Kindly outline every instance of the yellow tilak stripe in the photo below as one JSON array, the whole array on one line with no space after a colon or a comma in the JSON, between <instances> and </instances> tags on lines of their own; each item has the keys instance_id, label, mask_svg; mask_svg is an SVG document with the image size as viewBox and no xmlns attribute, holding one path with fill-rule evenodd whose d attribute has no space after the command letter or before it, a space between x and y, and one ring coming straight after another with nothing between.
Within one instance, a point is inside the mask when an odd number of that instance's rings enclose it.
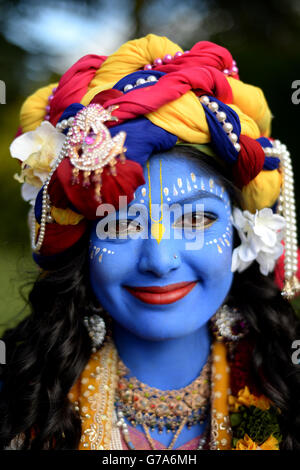
<instances>
[{"instance_id":1,"label":"yellow tilak stripe","mask_svg":"<svg viewBox=\"0 0 300 470\"><path fill-rule=\"evenodd\" d=\"M161 222L161 221L163 217L163 198L162 179L162 174L161 159L160 162L160 180L161 200L161 216L159 220L157 220L157 221L152 218L152 208L151 189L150 169L149 161L147 161L148 182L149 184L149 212L151 221L156 222Z\"/></svg>"}]
</instances>

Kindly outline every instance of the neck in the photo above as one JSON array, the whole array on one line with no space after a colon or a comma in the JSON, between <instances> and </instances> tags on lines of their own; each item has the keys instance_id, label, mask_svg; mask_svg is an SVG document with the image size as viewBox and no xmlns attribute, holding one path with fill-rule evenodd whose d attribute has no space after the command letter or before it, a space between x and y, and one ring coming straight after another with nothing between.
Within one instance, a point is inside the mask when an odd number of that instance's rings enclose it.
<instances>
[{"instance_id":1,"label":"neck","mask_svg":"<svg viewBox=\"0 0 300 470\"><path fill-rule=\"evenodd\" d=\"M163 390L167 390L178 389L187 385L193 381L200 373L208 358L210 350L210 337L207 326L205 325L196 331L188 335L179 338L156 341L151 341L137 337L117 323L115 323L113 337L120 357L124 363L129 369L132 375L142 382L150 386Z\"/></svg>"}]
</instances>

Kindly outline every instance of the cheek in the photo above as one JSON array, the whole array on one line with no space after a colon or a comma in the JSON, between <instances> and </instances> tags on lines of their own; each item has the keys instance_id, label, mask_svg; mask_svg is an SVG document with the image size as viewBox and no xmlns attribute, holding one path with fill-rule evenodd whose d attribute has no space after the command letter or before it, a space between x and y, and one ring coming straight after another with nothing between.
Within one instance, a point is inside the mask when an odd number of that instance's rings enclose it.
<instances>
[{"instance_id":1,"label":"cheek","mask_svg":"<svg viewBox=\"0 0 300 470\"><path fill-rule=\"evenodd\" d=\"M223 230L212 230L205 234L202 248L200 250L193 252L187 252L186 257L187 262L192 265L194 270L202 281L204 285L210 286L221 285L224 283L224 286L231 282L232 278L231 266L232 256L232 226L225 225Z\"/></svg>"},{"instance_id":2,"label":"cheek","mask_svg":"<svg viewBox=\"0 0 300 470\"><path fill-rule=\"evenodd\" d=\"M224 248L221 254L216 245L211 245L208 247L204 247L196 254L187 257L187 262L194 267L193 268L197 273L199 278L203 280L203 283L207 283L213 281L218 283L221 279L231 277L231 266L232 252L230 247Z\"/></svg>"},{"instance_id":3,"label":"cheek","mask_svg":"<svg viewBox=\"0 0 300 470\"><path fill-rule=\"evenodd\" d=\"M130 249L124 249L124 244L98 243L93 243L92 241L90 248L90 274L93 286L101 282L101 288L109 288L124 283L128 275L128 274L133 268L137 261L132 253Z\"/></svg>"}]
</instances>

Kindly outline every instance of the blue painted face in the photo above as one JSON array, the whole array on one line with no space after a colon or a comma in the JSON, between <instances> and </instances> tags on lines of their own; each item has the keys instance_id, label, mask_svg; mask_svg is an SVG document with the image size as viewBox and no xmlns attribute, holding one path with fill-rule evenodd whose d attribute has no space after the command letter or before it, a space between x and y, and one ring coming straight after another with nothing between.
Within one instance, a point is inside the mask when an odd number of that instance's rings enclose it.
<instances>
[{"instance_id":1,"label":"blue painted face","mask_svg":"<svg viewBox=\"0 0 300 470\"><path fill-rule=\"evenodd\" d=\"M195 158L169 154L154 154L145 166L144 172L146 184L136 189L135 198L128 206L132 209L139 205L142 215L137 222L137 216L128 216L128 223L122 215L116 224L117 230L108 229L108 239L100 240L97 235L97 224L92 228L90 244L90 276L92 288L103 307L121 326L141 338L152 340L159 340L177 338L194 332L206 324L223 302L231 286L233 275L231 271L232 241L231 209L229 197L226 191L213 175L203 170ZM171 206L178 203L183 213L169 211ZM120 235L128 234L127 238L120 239ZM111 219L110 215L101 223ZM190 238L194 235L194 241Z\"/></svg>"}]
</instances>

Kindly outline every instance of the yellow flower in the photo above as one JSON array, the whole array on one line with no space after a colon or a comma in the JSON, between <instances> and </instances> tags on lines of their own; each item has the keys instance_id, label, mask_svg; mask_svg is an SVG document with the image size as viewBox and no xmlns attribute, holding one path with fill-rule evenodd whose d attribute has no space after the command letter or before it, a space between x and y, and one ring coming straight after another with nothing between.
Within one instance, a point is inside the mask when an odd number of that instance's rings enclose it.
<instances>
[{"instance_id":1,"label":"yellow flower","mask_svg":"<svg viewBox=\"0 0 300 470\"><path fill-rule=\"evenodd\" d=\"M235 451L236 450L279 450L279 444L277 440L274 436L271 435L263 444L259 445L252 440L246 433L244 437L244 438L239 440L236 445Z\"/></svg>"},{"instance_id":2,"label":"yellow flower","mask_svg":"<svg viewBox=\"0 0 300 470\"><path fill-rule=\"evenodd\" d=\"M83 215L76 213L70 209L69 208L65 209L59 208L52 206L51 211L51 215L56 222L60 225L77 225L84 217Z\"/></svg>"},{"instance_id":3,"label":"yellow flower","mask_svg":"<svg viewBox=\"0 0 300 470\"><path fill-rule=\"evenodd\" d=\"M260 444L260 449L265 450L279 450L279 445L278 441L275 437L271 435L261 446Z\"/></svg>"},{"instance_id":4,"label":"yellow flower","mask_svg":"<svg viewBox=\"0 0 300 470\"><path fill-rule=\"evenodd\" d=\"M229 401L230 411L237 412L240 406L243 405L248 407L250 406L254 406L262 410L266 410L270 408L271 402L268 398L263 395L261 395L258 397L250 393L250 389L246 386L238 392L238 397L230 396Z\"/></svg>"},{"instance_id":5,"label":"yellow flower","mask_svg":"<svg viewBox=\"0 0 300 470\"><path fill-rule=\"evenodd\" d=\"M246 434L245 434L244 438L239 440L236 445L236 450L257 450L258 447L256 443Z\"/></svg>"}]
</instances>

